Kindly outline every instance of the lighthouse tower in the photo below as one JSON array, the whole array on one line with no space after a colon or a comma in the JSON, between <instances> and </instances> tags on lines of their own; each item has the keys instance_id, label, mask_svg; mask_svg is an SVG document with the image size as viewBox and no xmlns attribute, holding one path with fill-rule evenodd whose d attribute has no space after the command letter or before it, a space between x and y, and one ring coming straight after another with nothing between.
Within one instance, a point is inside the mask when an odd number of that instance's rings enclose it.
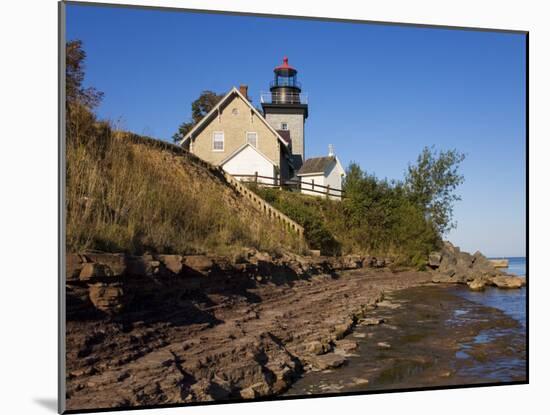
<instances>
[{"instance_id":1,"label":"lighthouse tower","mask_svg":"<svg viewBox=\"0 0 550 415\"><path fill-rule=\"evenodd\" d=\"M294 168L297 170L301 167L305 159L305 140L304 129L305 121L308 116L308 105L306 96L302 92L300 83L297 79L297 70L288 64L288 57L284 57L282 64L274 68L274 78L270 85L270 93L261 95L261 103L265 118L272 127L280 132L285 131L282 135L289 135L291 142Z\"/></svg>"}]
</instances>

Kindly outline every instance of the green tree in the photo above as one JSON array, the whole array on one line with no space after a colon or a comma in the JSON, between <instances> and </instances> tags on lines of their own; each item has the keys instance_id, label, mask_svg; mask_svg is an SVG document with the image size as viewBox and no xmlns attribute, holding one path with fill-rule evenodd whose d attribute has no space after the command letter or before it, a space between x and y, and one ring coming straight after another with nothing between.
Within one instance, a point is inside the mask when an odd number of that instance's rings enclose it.
<instances>
[{"instance_id":1,"label":"green tree","mask_svg":"<svg viewBox=\"0 0 550 415\"><path fill-rule=\"evenodd\" d=\"M172 136L173 142L178 142L183 139L188 132L197 124L217 105L224 95L213 92L208 90L202 92L200 96L191 104L192 114L192 121L184 122L178 127L178 131Z\"/></svg>"},{"instance_id":2,"label":"green tree","mask_svg":"<svg viewBox=\"0 0 550 415\"><path fill-rule=\"evenodd\" d=\"M415 165L409 165L405 177L405 188L411 201L421 207L426 217L430 220L441 235L456 227L456 222L453 221L453 208L455 202L461 200L460 196L456 194L457 187L464 182L464 176L459 173L459 168L466 156L456 150L437 151L433 148L425 147L419 156Z\"/></svg>"},{"instance_id":3,"label":"green tree","mask_svg":"<svg viewBox=\"0 0 550 415\"><path fill-rule=\"evenodd\" d=\"M66 98L67 106L82 105L90 110L96 107L101 101L103 97L103 93L92 87L84 88L83 83L85 75L85 67L84 63L86 56L81 40L74 40L66 43Z\"/></svg>"}]
</instances>

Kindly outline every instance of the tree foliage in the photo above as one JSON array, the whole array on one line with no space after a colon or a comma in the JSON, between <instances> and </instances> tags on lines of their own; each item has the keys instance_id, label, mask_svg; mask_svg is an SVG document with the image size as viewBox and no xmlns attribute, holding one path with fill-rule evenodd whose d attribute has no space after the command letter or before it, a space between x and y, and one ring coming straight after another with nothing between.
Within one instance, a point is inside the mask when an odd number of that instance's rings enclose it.
<instances>
[{"instance_id":1,"label":"tree foliage","mask_svg":"<svg viewBox=\"0 0 550 415\"><path fill-rule=\"evenodd\" d=\"M191 105L192 115L191 121L184 122L178 127L178 131L172 136L173 142L178 142L184 138L186 134L208 114L218 103L223 98L224 94L216 94L215 92L208 90L204 90L201 94Z\"/></svg>"},{"instance_id":2,"label":"tree foliage","mask_svg":"<svg viewBox=\"0 0 550 415\"><path fill-rule=\"evenodd\" d=\"M411 201L420 207L428 219L432 221L440 234L444 234L457 225L453 220L453 208L455 202L461 200L460 196L456 194L456 188L464 182L464 177L459 171L460 165L466 156L456 150L437 151L433 148L425 147L419 156L415 165L409 165L405 178L405 188Z\"/></svg>"},{"instance_id":3,"label":"tree foliage","mask_svg":"<svg viewBox=\"0 0 550 415\"><path fill-rule=\"evenodd\" d=\"M402 182L380 179L363 171L358 164L352 162L348 167L343 189L347 197L341 202L343 223L339 230L343 243L348 246L351 251L378 255L385 254L398 257L404 263L420 266L424 264L428 253L439 243L439 236L431 221L427 220L418 206L410 200Z\"/></svg>"},{"instance_id":4,"label":"tree foliage","mask_svg":"<svg viewBox=\"0 0 550 415\"><path fill-rule=\"evenodd\" d=\"M82 40L74 40L66 43L66 101L68 107L72 106L81 105L90 110L98 106L103 97L103 93L92 87L84 88L83 83L85 75L85 67L84 62L86 58L86 53L83 48Z\"/></svg>"},{"instance_id":5,"label":"tree foliage","mask_svg":"<svg viewBox=\"0 0 550 415\"><path fill-rule=\"evenodd\" d=\"M463 182L463 177L459 172L460 163L464 160L464 156L455 150L438 152L429 148L424 148L415 165L409 165L404 181L390 181L365 172L357 163L350 163L347 169L343 187L345 198L341 201L326 200L315 197L269 189L255 189L269 202L302 225L310 247L320 249L327 254L357 254L393 257L399 263L423 268L429 253L441 244L443 232L453 226L452 219L453 203L459 199L455 189Z\"/></svg>"}]
</instances>

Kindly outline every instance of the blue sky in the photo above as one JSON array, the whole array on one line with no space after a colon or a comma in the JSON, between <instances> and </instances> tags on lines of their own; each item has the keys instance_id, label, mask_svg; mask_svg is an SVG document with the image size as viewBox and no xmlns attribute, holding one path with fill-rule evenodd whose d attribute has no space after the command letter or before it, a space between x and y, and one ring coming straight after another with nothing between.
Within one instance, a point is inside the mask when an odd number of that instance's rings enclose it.
<instances>
[{"instance_id":1,"label":"blue sky","mask_svg":"<svg viewBox=\"0 0 550 415\"><path fill-rule=\"evenodd\" d=\"M413 162L424 146L434 146L438 149L457 149L467 155L462 170L466 180L459 190L462 200L454 207L458 226L447 238L465 250L480 250L490 256L521 256L525 254L526 205L525 168L525 35L516 34L286 19L120 8L104 8L70 4L67 8L67 39L82 39L87 54L86 83L104 92L105 98L98 110L99 116L119 122L128 130L169 140L181 122L190 119L190 103L207 89L222 93L242 83L247 84L254 104L258 104L260 91L267 91L275 67L286 54L291 65L297 68L303 91L309 95L309 117L306 123L306 157L326 155L328 144L332 144L344 165L356 160L367 172L392 179L401 179L408 163Z\"/></svg>"}]
</instances>

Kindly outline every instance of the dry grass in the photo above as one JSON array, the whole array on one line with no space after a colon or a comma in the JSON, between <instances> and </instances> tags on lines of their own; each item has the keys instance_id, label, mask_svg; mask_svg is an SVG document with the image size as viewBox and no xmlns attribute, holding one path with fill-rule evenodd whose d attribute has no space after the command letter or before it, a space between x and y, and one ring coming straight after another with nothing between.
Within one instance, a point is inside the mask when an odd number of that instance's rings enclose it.
<instances>
[{"instance_id":1,"label":"dry grass","mask_svg":"<svg viewBox=\"0 0 550 415\"><path fill-rule=\"evenodd\" d=\"M305 244L295 235L284 230L257 211L247 200L234 192L223 179L190 156L153 145L137 136L125 133L114 133L108 125L94 123L93 127L68 129L67 162L67 245L69 251L95 250L141 254L145 252L230 254L248 246L273 252L281 248L302 252Z\"/></svg>"}]
</instances>

